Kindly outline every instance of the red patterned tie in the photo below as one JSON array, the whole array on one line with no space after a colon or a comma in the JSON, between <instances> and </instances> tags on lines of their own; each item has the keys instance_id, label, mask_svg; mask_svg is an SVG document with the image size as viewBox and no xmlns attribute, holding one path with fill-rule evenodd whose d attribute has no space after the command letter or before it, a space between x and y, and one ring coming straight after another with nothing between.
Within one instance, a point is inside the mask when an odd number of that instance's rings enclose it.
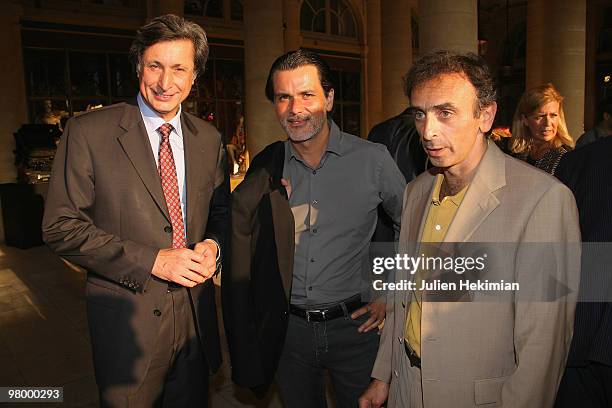
<instances>
[{"instance_id":1,"label":"red patterned tie","mask_svg":"<svg viewBox=\"0 0 612 408\"><path fill-rule=\"evenodd\" d=\"M169 140L170 133L173 129L172 125L166 123L157 129L162 137L159 150L159 171L161 179L163 191L169 213L172 226L172 248L178 248L186 247L185 233L178 184L175 162L173 156Z\"/></svg>"}]
</instances>

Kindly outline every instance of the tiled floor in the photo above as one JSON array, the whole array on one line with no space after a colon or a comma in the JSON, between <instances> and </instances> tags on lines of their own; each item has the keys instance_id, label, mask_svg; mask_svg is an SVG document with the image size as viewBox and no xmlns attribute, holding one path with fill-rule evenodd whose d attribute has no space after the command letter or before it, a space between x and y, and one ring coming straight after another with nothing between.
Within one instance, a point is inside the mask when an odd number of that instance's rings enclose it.
<instances>
[{"instance_id":1,"label":"tiled floor","mask_svg":"<svg viewBox=\"0 0 612 408\"><path fill-rule=\"evenodd\" d=\"M85 273L69 267L45 247L39 247L23 250L0 245L0 386L62 386L64 390L64 403L57 405L63 407L97 407L97 391L94 379L85 309L84 289ZM223 343L224 363L220 371L211 381L211 408L258 407L282 407L278 395L275 391L264 401L257 401L248 391L239 389L231 383L227 346ZM49 407L53 404L22 404L14 407L37 406Z\"/></svg>"}]
</instances>

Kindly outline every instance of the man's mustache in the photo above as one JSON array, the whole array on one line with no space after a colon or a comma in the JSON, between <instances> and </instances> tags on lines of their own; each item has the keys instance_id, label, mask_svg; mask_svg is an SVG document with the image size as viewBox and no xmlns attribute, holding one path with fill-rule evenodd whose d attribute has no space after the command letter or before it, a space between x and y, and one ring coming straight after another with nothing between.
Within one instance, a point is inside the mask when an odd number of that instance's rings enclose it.
<instances>
[{"instance_id":1,"label":"man's mustache","mask_svg":"<svg viewBox=\"0 0 612 408\"><path fill-rule=\"evenodd\" d=\"M286 122L305 121L310 119L312 117L309 115L297 115L289 117L286 120Z\"/></svg>"}]
</instances>

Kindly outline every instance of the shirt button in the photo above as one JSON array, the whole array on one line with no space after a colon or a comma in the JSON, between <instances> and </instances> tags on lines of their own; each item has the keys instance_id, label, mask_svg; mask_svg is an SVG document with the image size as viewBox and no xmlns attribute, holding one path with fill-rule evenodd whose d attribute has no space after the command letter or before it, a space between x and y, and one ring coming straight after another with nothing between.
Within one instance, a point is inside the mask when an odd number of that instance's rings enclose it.
<instances>
[{"instance_id":1,"label":"shirt button","mask_svg":"<svg viewBox=\"0 0 612 408\"><path fill-rule=\"evenodd\" d=\"M310 291L312 291L312 286L309 286L308 289Z\"/></svg>"},{"instance_id":2,"label":"shirt button","mask_svg":"<svg viewBox=\"0 0 612 408\"><path fill-rule=\"evenodd\" d=\"M158 317L161 316L162 313L161 312L159 309L155 309L153 312L154 315Z\"/></svg>"},{"instance_id":3,"label":"shirt button","mask_svg":"<svg viewBox=\"0 0 612 408\"><path fill-rule=\"evenodd\" d=\"M441 226L438 224L439 225L435 225L435 229L436 231L440 231L441 230Z\"/></svg>"},{"instance_id":4,"label":"shirt button","mask_svg":"<svg viewBox=\"0 0 612 408\"><path fill-rule=\"evenodd\" d=\"M164 232L169 233L173 232L172 231L172 228L170 226L166 226L165 228L164 226Z\"/></svg>"},{"instance_id":5,"label":"shirt button","mask_svg":"<svg viewBox=\"0 0 612 408\"><path fill-rule=\"evenodd\" d=\"M315 228L313 229L312 230L313 234L316 234L317 233L317 229Z\"/></svg>"},{"instance_id":6,"label":"shirt button","mask_svg":"<svg viewBox=\"0 0 612 408\"><path fill-rule=\"evenodd\" d=\"M315 206L319 203L318 202L316 199L312 201L312 205Z\"/></svg>"},{"instance_id":7,"label":"shirt button","mask_svg":"<svg viewBox=\"0 0 612 408\"><path fill-rule=\"evenodd\" d=\"M316 259L312 258L310 260L311 264L313 262L315 262L315 260Z\"/></svg>"},{"instance_id":8,"label":"shirt button","mask_svg":"<svg viewBox=\"0 0 612 408\"><path fill-rule=\"evenodd\" d=\"M317 171L315 170L313 170L312 173L314 175L316 175Z\"/></svg>"}]
</instances>

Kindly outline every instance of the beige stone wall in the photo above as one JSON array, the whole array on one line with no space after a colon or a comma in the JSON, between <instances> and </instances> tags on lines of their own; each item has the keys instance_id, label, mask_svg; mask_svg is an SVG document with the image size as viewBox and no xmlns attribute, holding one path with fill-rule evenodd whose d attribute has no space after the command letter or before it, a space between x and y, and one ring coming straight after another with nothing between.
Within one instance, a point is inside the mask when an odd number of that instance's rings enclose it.
<instances>
[{"instance_id":1,"label":"beige stone wall","mask_svg":"<svg viewBox=\"0 0 612 408\"><path fill-rule=\"evenodd\" d=\"M478 52L478 46L477 42L478 24L477 0L419 0L418 4L419 10L419 23L420 51L421 55L432 50L443 49L461 52Z\"/></svg>"},{"instance_id":2,"label":"beige stone wall","mask_svg":"<svg viewBox=\"0 0 612 408\"><path fill-rule=\"evenodd\" d=\"M365 106L366 114L364 119L363 129L369 130L373 126L383 120L382 75L381 31L381 9L380 0L366 0L366 37L365 56L366 60L365 91L366 98Z\"/></svg>"},{"instance_id":3,"label":"beige stone wall","mask_svg":"<svg viewBox=\"0 0 612 408\"><path fill-rule=\"evenodd\" d=\"M1 43L3 58L0 59L0 89L2 89L2 98L0 98L0 145L0 183L7 183L16 181L16 169L14 165L14 155L13 151L15 146L13 134L21 125L27 121L27 112L25 82L19 20L22 11L20 6L12 2L3 7L3 11L0 15L0 38L5 39Z\"/></svg>"},{"instance_id":4,"label":"beige stone wall","mask_svg":"<svg viewBox=\"0 0 612 408\"><path fill-rule=\"evenodd\" d=\"M381 5L382 25L382 78L383 120L401 113L407 106L408 100L403 91L403 77L412 64L412 55L411 2L407 0L383 0Z\"/></svg>"},{"instance_id":5,"label":"beige stone wall","mask_svg":"<svg viewBox=\"0 0 612 408\"><path fill-rule=\"evenodd\" d=\"M247 136L247 145L251 159L265 147L272 142L285 138L284 133L277 120L272 105L265 97L265 84L270 67L276 58L284 53L285 49L283 31L283 25L282 0L261 0L257 1L245 1L244 8L244 36L245 58L245 116Z\"/></svg>"}]
</instances>

